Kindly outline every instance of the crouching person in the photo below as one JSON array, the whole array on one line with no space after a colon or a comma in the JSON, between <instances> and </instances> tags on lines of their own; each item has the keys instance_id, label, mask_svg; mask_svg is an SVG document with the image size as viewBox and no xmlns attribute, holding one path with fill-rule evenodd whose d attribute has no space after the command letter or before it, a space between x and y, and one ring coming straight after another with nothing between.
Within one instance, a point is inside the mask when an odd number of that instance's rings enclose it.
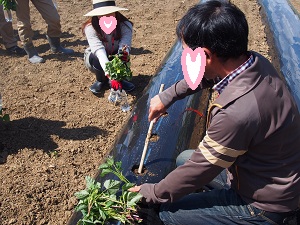
<instances>
[{"instance_id":1,"label":"crouching person","mask_svg":"<svg viewBox=\"0 0 300 225\"><path fill-rule=\"evenodd\" d=\"M133 90L136 87L131 83L125 80L119 81L110 79L110 75L105 71L106 63L109 62L109 56L114 55L122 51L122 55L126 56L121 60L127 60L130 52L133 30L132 23L118 11L127 10L127 9L118 7L115 5L115 1L93 0L93 10L86 14L90 18L83 24L82 29L87 39L89 46L86 50L84 56L84 62L87 68L96 75L96 80L90 87L90 91L94 94L99 94L105 84L109 84L114 90L122 89L128 92ZM117 20L116 28L110 33L101 29L101 17L113 17ZM107 27L114 25L110 24Z\"/></svg>"}]
</instances>

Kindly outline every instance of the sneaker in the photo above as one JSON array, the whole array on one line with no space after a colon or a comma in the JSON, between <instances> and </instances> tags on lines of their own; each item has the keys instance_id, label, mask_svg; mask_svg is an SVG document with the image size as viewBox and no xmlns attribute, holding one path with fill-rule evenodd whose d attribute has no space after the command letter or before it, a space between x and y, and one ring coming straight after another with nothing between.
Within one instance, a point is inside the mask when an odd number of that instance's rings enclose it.
<instances>
[{"instance_id":1,"label":"sneaker","mask_svg":"<svg viewBox=\"0 0 300 225\"><path fill-rule=\"evenodd\" d=\"M103 84L103 82L95 81L97 82L95 82L91 85L89 89L90 89L90 91L94 94L99 94L102 88Z\"/></svg>"},{"instance_id":2,"label":"sneaker","mask_svg":"<svg viewBox=\"0 0 300 225\"><path fill-rule=\"evenodd\" d=\"M27 55L26 54L26 53L24 49L17 46L12 46L14 47L7 48L6 51L10 54L15 54L21 56Z\"/></svg>"}]
</instances>

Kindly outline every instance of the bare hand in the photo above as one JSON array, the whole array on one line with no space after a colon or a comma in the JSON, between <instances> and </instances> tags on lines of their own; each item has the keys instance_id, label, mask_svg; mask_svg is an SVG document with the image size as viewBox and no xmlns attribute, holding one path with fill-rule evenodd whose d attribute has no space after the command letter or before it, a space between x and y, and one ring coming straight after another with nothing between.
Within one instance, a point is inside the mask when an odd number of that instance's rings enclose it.
<instances>
[{"instance_id":1,"label":"bare hand","mask_svg":"<svg viewBox=\"0 0 300 225\"><path fill-rule=\"evenodd\" d=\"M162 102L161 101L158 95L157 95L153 97L150 102L149 113L148 119L150 121L148 122L153 121L155 123L166 111L166 109Z\"/></svg>"},{"instance_id":2,"label":"bare hand","mask_svg":"<svg viewBox=\"0 0 300 225\"><path fill-rule=\"evenodd\" d=\"M129 188L128 191L133 192L139 192L141 187L142 186L134 186L136 187Z\"/></svg>"}]
</instances>

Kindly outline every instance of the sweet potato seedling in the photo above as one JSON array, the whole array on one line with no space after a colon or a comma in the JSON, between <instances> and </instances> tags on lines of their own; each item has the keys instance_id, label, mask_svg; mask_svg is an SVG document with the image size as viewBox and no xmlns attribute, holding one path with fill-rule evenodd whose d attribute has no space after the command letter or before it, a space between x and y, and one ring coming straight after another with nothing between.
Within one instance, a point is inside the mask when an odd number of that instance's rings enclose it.
<instances>
[{"instance_id":1,"label":"sweet potato seedling","mask_svg":"<svg viewBox=\"0 0 300 225\"><path fill-rule=\"evenodd\" d=\"M137 215L137 202L141 199L142 195L138 193L129 192L128 189L136 185L128 181L121 171L121 162L114 162L114 158L107 158L107 161L99 167L102 177L107 174L112 173L117 176L119 180L108 179L102 184L90 177L86 177L86 189L74 194L80 200L75 211L81 211L83 218L78 223L79 225L104 224L108 221L115 220L122 222L124 224L134 224L143 220Z\"/></svg>"},{"instance_id":2,"label":"sweet potato seedling","mask_svg":"<svg viewBox=\"0 0 300 225\"><path fill-rule=\"evenodd\" d=\"M130 68L131 64L129 61L130 61L130 57L128 54L124 54L124 52L126 48L120 53L110 56L110 58L114 58L112 60L106 63L106 66L105 71L109 74L110 78L110 79L119 81L124 80L131 80L132 78L132 72Z\"/></svg>"}]
</instances>

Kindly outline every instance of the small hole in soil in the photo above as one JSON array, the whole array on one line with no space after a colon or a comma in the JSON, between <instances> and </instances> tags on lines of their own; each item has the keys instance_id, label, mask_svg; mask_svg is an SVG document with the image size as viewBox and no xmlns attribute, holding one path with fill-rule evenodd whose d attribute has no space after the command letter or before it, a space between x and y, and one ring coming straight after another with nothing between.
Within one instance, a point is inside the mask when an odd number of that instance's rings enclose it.
<instances>
[{"instance_id":1,"label":"small hole in soil","mask_svg":"<svg viewBox=\"0 0 300 225\"><path fill-rule=\"evenodd\" d=\"M139 173L138 172L139 165L135 165L133 166L131 171L136 175L145 175L148 171L145 166L142 167L142 171L143 172Z\"/></svg>"},{"instance_id":2,"label":"small hole in soil","mask_svg":"<svg viewBox=\"0 0 300 225\"><path fill-rule=\"evenodd\" d=\"M149 140L152 142L157 142L159 140L159 136L157 134L153 133L153 135L152 133Z\"/></svg>"},{"instance_id":3,"label":"small hole in soil","mask_svg":"<svg viewBox=\"0 0 300 225\"><path fill-rule=\"evenodd\" d=\"M166 112L160 116L164 117L168 116L168 112Z\"/></svg>"}]
</instances>

